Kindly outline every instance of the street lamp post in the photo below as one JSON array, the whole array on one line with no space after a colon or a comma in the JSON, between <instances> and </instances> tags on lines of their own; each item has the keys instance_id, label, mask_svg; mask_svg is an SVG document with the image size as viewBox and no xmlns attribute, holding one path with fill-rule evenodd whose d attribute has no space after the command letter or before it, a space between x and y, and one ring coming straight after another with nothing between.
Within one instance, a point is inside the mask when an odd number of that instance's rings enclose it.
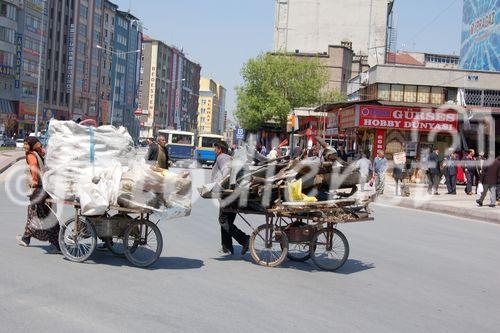
<instances>
[{"instance_id":1,"label":"street lamp post","mask_svg":"<svg viewBox=\"0 0 500 333\"><path fill-rule=\"evenodd\" d=\"M41 79L42 56L43 46L43 36L44 26L45 8L46 0L43 0L42 18L41 23L40 35L39 56L38 72L37 85L36 109L35 116L35 135L38 136L39 128L39 109Z\"/></svg>"},{"instance_id":2,"label":"street lamp post","mask_svg":"<svg viewBox=\"0 0 500 333\"><path fill-rule=\"evenodd\" d=\"M112 107L111 111L110 124L112 124L113 120L116 95L116 82L118 69L117 67L118 63L118 59L117 58L115 69L113 84L113 90ZM141 52L141 49L131 51L123 52L118 52L106 49L99 45L96 45L97 48L103 50L107 51L114 55L118 58L119 55L128 55L128 54Z\"/></svg>"}]
</instances>

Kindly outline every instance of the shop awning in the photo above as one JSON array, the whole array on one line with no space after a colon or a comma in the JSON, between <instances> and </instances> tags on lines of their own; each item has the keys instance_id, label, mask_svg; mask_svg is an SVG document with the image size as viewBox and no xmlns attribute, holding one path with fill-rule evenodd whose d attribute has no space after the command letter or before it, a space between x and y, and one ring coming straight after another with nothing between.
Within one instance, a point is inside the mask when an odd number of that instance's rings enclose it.
<instances>
[{"instance_id":1,"label":"shop awning","mask_svg":"<svg viewBox=\"0 0 500 333\"><path fill-rule=\"evenodd\" d=\"M13 114L14 112L13 102L8 100L2 99L0 99L0 113L7 114Z\"/></svg>"}]
</instances>

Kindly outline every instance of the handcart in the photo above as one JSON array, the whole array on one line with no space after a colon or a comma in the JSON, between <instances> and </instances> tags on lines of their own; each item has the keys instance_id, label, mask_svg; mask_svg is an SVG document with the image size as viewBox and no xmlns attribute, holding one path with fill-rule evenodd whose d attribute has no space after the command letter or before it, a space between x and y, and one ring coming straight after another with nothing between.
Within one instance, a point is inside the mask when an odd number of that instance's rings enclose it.
<instances>
[{"instance_id":1,"label":"handcart","mask_svg":"<svg viewBox=\"0 0 500 333\"><path fill-rule=\"evenodd\" d=\"M367 222L374 220L368 207L368 203L372 201L374 197L370 197L366 202L360 204L357 200L345 199L310 203L300 202L284 202L271 208L261 211L253 211L227 208L225 211L235 213L240 216L243 220L253 231L251 236L249 249L253 260L260 265L270 267L278 266L287 258L291 260L303 262L311 259L322 270L335 271L344 265L349 255L349 244L344 234L336 228L340 223ZM244 216L246 214L259 214L265 216L265 223L255 228L250 224Z\"/></svg>"},{"instance_id":2,"label":"handcart","mask_svg":"<svg viewBox=\"0 0 500 333\"><path fill-rule=\"evenodd\" d=\"M92 255L97 246L97 238L102 239L109 251L118 256L124 256L134 265L140 267L146 267L151 265L159 259L163 246L163 237L157 225L159 220L155 223L151 221L153 211L141 208L133 209L116 206L110 206L106 213L100 216L82 216L80 204L75 201L64 201L64 205L72 206L74 210L73 216L61 224L59 235L59 244L64 257L73 262L84 262ZM46 203L57 203L50 198Z\"/></svg>"}]
</instances>

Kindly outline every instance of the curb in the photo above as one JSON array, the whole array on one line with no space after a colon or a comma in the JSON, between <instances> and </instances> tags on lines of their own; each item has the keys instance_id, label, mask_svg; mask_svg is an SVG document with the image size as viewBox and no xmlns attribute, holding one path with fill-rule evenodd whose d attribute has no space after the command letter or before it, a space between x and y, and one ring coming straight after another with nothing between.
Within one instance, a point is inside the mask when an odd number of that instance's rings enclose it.
<instances>
[{"instance_id":1,"label":"curb","mask_svg":"<svg viewBox=\"0 0 500 333\"><path fill-rule=\"evenodd\" d=\"M500 210L498 210L498 206L494 209L487 206L482 207L482 211L472 210L457 210L457 207L436 204L431 202L427 202L420 204L416 204L409 200L402 200L396 203L388 201L389 202L379 201L379 203L384 204L389 206L393 206L413 209L445 214L462 218L473 219L496 224L500 224Z\"/></svg>"},{"instance_id":2,"label":"curb","mask_svg":"<svg viewBox=\"0 0 500 333\"><path fill-rule=\"evenodd\" d=\"M2 167L0 167L0 174L4 172L13 165L24 158L25 157L21 156L16 158L15 159L6 165Z\"/></svg>"}]
</instances>

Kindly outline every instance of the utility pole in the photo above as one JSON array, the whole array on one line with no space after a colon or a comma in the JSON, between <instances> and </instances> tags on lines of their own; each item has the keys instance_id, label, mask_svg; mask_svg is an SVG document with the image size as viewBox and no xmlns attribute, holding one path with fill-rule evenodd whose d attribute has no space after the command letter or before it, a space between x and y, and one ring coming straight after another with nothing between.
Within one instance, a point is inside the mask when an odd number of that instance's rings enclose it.
<instances>
[{"instance_id":1,"label":"utility pole","mask_svg":"<svg viewBox=\"0 0 500 333\"><path fill-rule=\"evenodd\" d=\"M44 0L43 1L42 17L41 24L40 34L39 57L37 86L36 109L35 116L35 136L38 136L39 128L39 111L41 83L41 77L42 61L43 43L44 23L45 11L45 7L46 1Z\"/></svg>"}]
</instances>

